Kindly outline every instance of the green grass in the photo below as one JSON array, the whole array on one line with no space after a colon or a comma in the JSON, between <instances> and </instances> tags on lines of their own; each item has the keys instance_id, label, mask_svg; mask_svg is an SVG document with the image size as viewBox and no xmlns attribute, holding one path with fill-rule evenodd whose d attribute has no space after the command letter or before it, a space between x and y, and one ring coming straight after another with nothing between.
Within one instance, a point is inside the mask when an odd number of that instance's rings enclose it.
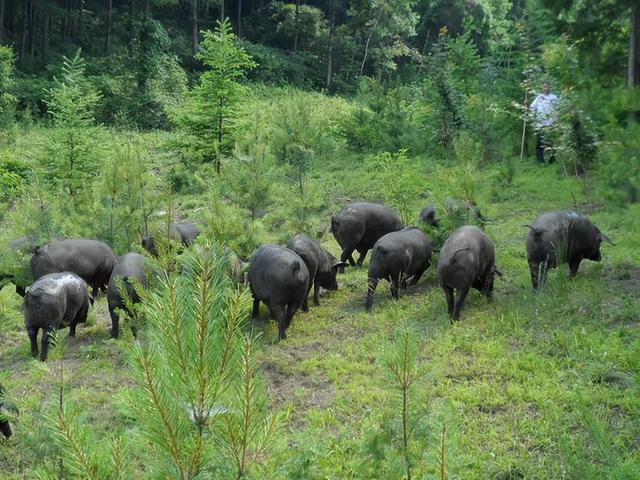
<instances>
[{"instance_id":1,"label":"green grass","mask_svg":"<svg viewBox=\"0 0 640 480\"><path fill-rule=\"evenodd\" d=\"M340 291L323 293L320 306L295 316L286 341L278 343L275 323L267 321L265 309L255 326L263 332L264 345L259 355L273 409L291 409L287 425L259 478L330 479L403 478L400 450L399 399L382 362L399 327L409 325L417 334L419 379L411 391L411 416L415 431L411 447L415 459L414 478L438 478L440 429L446 424L446 462L448 478L527 479L631 479L640 476L640 338L638 321L640 310L640 204L618 209L592 199L585 204L581 181L563 177L559 167L518 166L513 185L499 185L497 168L489 168L477 196L479 205L490 220L486 230L496 245L498 265L506 276L496 282L495 302L489 303L475 291L469 295L459 323L451 326L433 267L396 302L391 300L386 282L379 284L371 314L365 313L366 269L350 269L339 279ZM0 443L0 469L3 478L31 479L44 458L52 467L51 446L42 423L42 410L56 398L50 387L59 359L45 364L30 359L18 298L9 287L0 292L0 380L21 409L13 439ZM130 432L134 427L118 409L119 400L132 384L124 362L130 339L110 340L105 300L100 299L91 314L89 325L79 327L77 339L71 339L64 364L74 375L71 394L84 405L88 422L98 435ZM572 208L574 200L617 245L604 245L602 263L584 262L576 279L569 281L565 267L553 271L543 292L532 292L524 248L525 224L547 209ZM329 215L352 199L382 200L384 191L362 156L349 155L318 162L309 176L322 192L324 208L315 221L327 226ZM422 192L431 192L443 198L449 193L432 173L433 160L413 160L414 216L429 199ZM339 251L336 242L326 232L322 241L335 255ZM273 240L288 234L266 226L265 238ZM456 168L451 165L448 172L455 182ZM197 207L198 197L189 197L189 204ZM282 198L274 208L284 207L288 199Z\"/></svg>"}]
</instances>

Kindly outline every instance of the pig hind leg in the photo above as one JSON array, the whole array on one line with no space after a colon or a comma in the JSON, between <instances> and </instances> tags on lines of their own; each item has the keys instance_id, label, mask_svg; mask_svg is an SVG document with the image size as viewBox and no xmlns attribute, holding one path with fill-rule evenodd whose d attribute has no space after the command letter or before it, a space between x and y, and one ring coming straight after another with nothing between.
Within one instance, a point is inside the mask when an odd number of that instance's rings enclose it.
<instances>
[{"instance_id":1,"label":"pig hind leg","mask_svg":"<svg viewBox=\"0 0 640 480\"><path fill-rule=\"evenodd\" d=\"M318 306L320 305L319 298L320 286L318 277L316 276L313 283L314 292L313 297L314 305Z\"/></svg>"},{"instance_id":2,"label":"pig hind leg","mask_svg":"<svg viewBox=\"0 0 640 480\"><path fill-rule=\"evenodd\" d=\"M303 302L301 307L303 312L307 312L309 311L308 300L312 288L317 281L317 280L314 275L314 277L310 279L309 284L306 291ZM315 305L319 305L319 303L316 298L316 293L314 290L314 303Z\"/></svg>"},{"instance_id":3,"label":"pig hind leg","mask_svg":"<svg viewBox=\"0 0 640 480\"><path fill-rule=\"evenodd\" d=\"M254 293L253 296L253 301L252 314L252 318L258 318L259 316L259 307L260 301Z\"/></svg>"},{"instance_id":4,"label":"pig hind leg","mask_svg":"<svg viewBox=\"0 0 640 480\"><path fill-rule=\"evenodd\" d=\"M285 311L286 315L285 317L286 321L286 328L288 329L291 323L293 317L299 307L298 305L293 305L291 304L287 306Z\"/></svg>"},{"instance_id":5,"label":"pig hind leg","mask_svg":"<svg viewBox=\"0 0 640 480\"><path fill-rule=\"evenodd\" d=\"M365 310L370 312L372 305L373 301L373 297L378 284L379 280L378 278L369 278L368 283L367 294L365 302Z\"/></svg>"},{"instance_id":6,"label":"pig hind leg","mask_svg":"<svg viewBox=\"0 0 640 480\"><path fill-rule=\"evenodd\" d=\"M479 290L487 299L490 303L493 299L494 277L494 265L490 264L484 273L481 283L481 287Z\"/></svg>"},{"instance_id":7,"label":"pig hind leg","mask_svg":"<svg viewBox=\"0 0 640 480\"><path fill-rule=\"evenodd\" d=\"M450 287L446 286L442 286L443 289L447 303L448 314L451 318L453 317L454 301L454 289Z\"/></svg>"},{"instance_id":8,"label":"pig hind leg","mask_svg":"<svg viewBox=\"0 0 640 480\"><path fill-rule=\"evenodd\" d=\"M114 338L118 338L119 336L119 316L117 312L116 311L116 307L111 307L110 305L109 310L109 311L112 323L111 333L111 337Z\"/></svg>"},{"instance_id":9,"label":"pig hind leg","mask_svg":"<svg viewBox=\"0 0 640 480\"><path fill-rule=\"evenodd\" d=\"M70 332L69 337L75 337L76 331L76 327L78 323L85 323L87 318L88 310L88 304L83 304L79 309L76 314L74 318L70 323Z\"/></svg>"},{"instance_id":10,"label":"pig hind leg","mask_svg":"<svg viewBox=\"0 0 640 480\"><path fill-rule=\"evenodd\" d=\"M350 247L344 247L341 254L341 262L345 263L347 262L352 266L356 265L355 259L354 261L352 253L353 255L354 248ZM344 273L344 265L339 268L340 273Z\"/></svg>"},{"instance_id":11,"label":"pig hind leg","mask_svg":"<svg viewBox=\"0 0 640 480\"><path fill-rule=\"evenodd\" d=\"M269 307L270 312L271 316L275 318L278 324L278 339L281 340L286 339L286 330L288 326L287 319L287 308L283 305L275 305Z\"/></svg>"},{"instance_id":12,"label":"pig hind leg","mask_svg":"<svg viewBox=\"0 0 640 480\"><path fill-rule=\"evenodd\" d=\"M40 361L46 361L48 356L48 350L50 341L50 337L54 331L53 327L50 327L43 329L43 334L42 335L41 342Z\"/></svg>"},{"instance_id":13,"label":"pig hind leg","mask_svg":"<svg viewBox=\"0 0 640 480\"><path fill-rule=\"evenodd\" d=\"M455 301L453 308L452 321L458 321L459 319L460 312L462 308L464 302L469 290L469 287L466 287L462 289L457 289L457 293Z\"/></svg>"},{"instance_id":14,"label":"pig hind leg","mask_svg":"<svg viewBox=\"0 0 640 480\"><path fill-rule=\"evenodd\" d=\"M360 266L362 265L368 252L368 250L367 248L363 248L365 249L358 250L359 254L359 259L358 257L357 265Z\"/></svg>"},{"instance_id":15,"label":"pig hind leg","mask_svg":"<svg viewBox=\"0 0 640 480\"><path fill-rule=\"evenodd\" d=\"M580 255L569 260L570 273L570 277L574 277L577 275L580 263L581 263L582 258Z\"/></svg>"},{"instance_id":16,"label":"pig hind leg","mask_svg":"<svg viewBox=\"0 0 640 480\"><path fill-rule=\"evenodd\" d=\"M430 262L428 260L413 276L410 282L410 285L415 285L420 279L424 273L428 268L430 266Z\"/></svg>"},{"instance_id":17,"label":"pig hind leg","mask_svg":"<svg viewBox=\"0 0 640 480\"><path fill-rule=\"evenodd\" d=\"M529 262L530 273L531 277L532 285L534 289L538 289L539 285L539 278L540 264L538 263L533 262Z\"/></svg>"},{"instance_id":18,"label":"pig hind leg","mask_svg":"<svg viewBox=\"0 0 640 480\"><path fill-rule=\"evenodd\" d=\"M390 286L392 298L396 300L400 299L399 298L399 294L400 280L401 273L399 271L398 273L391 275L390 280L391 286Z\"/></svg>"},{"instance_id":19,"label":"pig hind leg","mask_svg":"<svg viewBox=\"0 0 640 480\"><path fill-rule=\"evenodd\" d=\"M545 261L540 264L540 275L538 285L539 288L543 286L546 282L547 275L549 268L551 268L548 262L549 261Z\"/></svg>"},{"instance_id":20,"label":"pig hind leg","mask_svg":"<svg viewBox=\"0 0 640 480\"><path fill-rule=\"evenodd\" d=\"M38 351L38 344L37 337L39 328L31 327L27 329L31 345L31 356L33 357L37 357L39 352Z\"/></svg>"}]
</instances>

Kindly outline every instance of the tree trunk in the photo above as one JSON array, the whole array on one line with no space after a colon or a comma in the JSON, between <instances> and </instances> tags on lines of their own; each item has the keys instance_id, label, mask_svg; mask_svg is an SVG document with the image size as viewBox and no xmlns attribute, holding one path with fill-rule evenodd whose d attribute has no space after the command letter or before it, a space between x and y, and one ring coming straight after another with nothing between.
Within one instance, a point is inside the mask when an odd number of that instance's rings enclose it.
<instances>
[{"instance_id":1,"label":"tree trunk","mask_svg":"<svg viewBox=\"0 0 640 480\"><path fill-rule=\"evenodd\" d=\"M21 51L20 56L21 60L24 60L26 53L27 40L28 28L28 0L24 0L23 7L23 27L21 41Z\"/></svg>"},{"instance_id":2,"label":"tree trunk","mask_svg":"<svg viewBox=\"0 0 640 480\"><path fill-rule=\"evenodd\" d=\"M335 0L331 0L329 5L330 11L330 31L328 51L327 62L327 73L325 85L325 89L328 93L331 85L332 71L332 60L333 48L335 33Z\"/></svg>"},{"instance_id":3,"label":"tree trunk","mask_svg":"<svg viewBox=\"0 0 640 480\"><path fill-rule=\"evenodd\" d=\"M31 0L30 4L30 22L29 37L30 55L33 60L35 53L35 49L36 43L35 39L36 15L36 8L34 0Z\"/></svg>"},{"instance_id":4,"label":"tree trunk","mask_svg":"<svg viewBox=\"0 0 640 480\"><path fill-rule=\"evenodd\" d=\"M10 30L12 34L15 34L16 30L17 21L18 13L18 6L16 2L12 1L11 2L11 11L9 16Z\"/></svg>"},{"instance_id":5,"label":"tree trunk","mask_svg":"<svg viewBox=\"0 0 640 480\"><path fill-rule=\"evenodd\" d=\"M220 21L221 23L224 22L225 16L225 0L220 0Z\"/></svg>"},{"instance_id":6,"label":"tree trunk","mask_svg":"<svg viewBox=\"0 0 640 480\"><path fill-rule=\"evenodd\" d=\"M84 0L79 0L78 11L78 16L79 20L78 25L78 40L80 45L83 46L84 32L84 14L83 16L84 8Z\"/></svg>"},{"instance_id":7,"label":"tree trunk","mask_svg":"<svg viewBox=\"0 0 640 480\"><path fill-rule=\"evenodd\" d=\"M0 0L0 42L1 44L3 39L4 25L4 18L5 4L5 0Z\"/></svg>"},{"instance_id":8,"label":"tree trunk","mask_svg":"<svg viewBox=\"0 0 640 480\"><path fill-rule=\"evenodd\" d=\"M191 10L192 32L192 48L194 53L196 53L199 47L199 38L198 17L197 13L198 9L198 0L191 0Z\"/></svg>"},{"instance_id":9,"label":"tree trunk","mask_svg":"<svg viewBox=\"0 0 640 480\"><path fill-rule=\"evenodd\" d=\"M106 52L108 56L111 52L111 41L112 19L112 8L113 0L108 0L108 8L107 21L106 44Z\"/></svg>"},{"instance_id":10,"label":"tree trunk","mask_svg":"<svg viewBox=\"0 0 640 480\"><path fill-rule=\"evenodd\" d=\"M65 27L64 40L65 44L70 42L71 34L71 0L67 0L66 5L66 14Z\"/></svg>"},{"instance_id":11,"label":"tree trunk","mask_svg":"<svg viewBox=\"0 0 640 480\"><path fill-rule=\"evenodd\" d=\"M64 38L65 26L65 20L61 16L60 21L60 44L62 45L64 42L65 36ZM64 0L61 0L60 5L61 8L64 8L65 2L64 4Z\"/></svg>"},{"instance_id":12,"label":"tree trunk","mask_svg":"<svg viewBox=\"0 0 640 480\"><path fill-rule=\"evenodd\" d=\"M631 91L640 85L640 7L636 1L633 0L630 13L630 38L629 43L628 72L627 85L629 90ZM628 124L631 125L637 121L636 112L633 105L628 113Z\"/></svg>"},{"instance_id":13,"label":"tree trunk","mask_svg":"<svg viewBox=\"0 0 640 480\"><path fill-rule=\"evenodd\" d=\"M299 33L298 35L299 25L299 18L300 0L296 0L295 10L294 25L295 25L294 42L293 51L296 52L297 50Z\"/></svg>"},{"instance_id":14,"label":"tree trunk","mask_svg":"<svg viewBox=\"0 0 640 480\"><path fill-rule=\"evenodd\" d=\"M238 1L237 18L238 32L236 37L241 38L242 34L242 0L236 0Z\"/></svg>"},{"instance_id":15,"label":"tree trunk","mask_svg":"<svg viewBox=\"0 0 640 480\"><path fill-rule=\"evenodd\" d=\"M365 48L360 70L360 77L361 75L362 77L367 58L370 42L373 32L375 28L375 23L374 25L370 31L366 41Z\"/></svg>"},{"instance_id":16,"label":"tree trunk","mask_svg":"<svg viewBox=\"0 0 640 480\"><path fill-rule=\"evenodd\" d=\"M43 61L46 62L48 54L49 46L49 34L51 26L51 18L48 12L44 12L44 20L43 43L43 52L42 50Z\"/></svg>"}]
</instances>

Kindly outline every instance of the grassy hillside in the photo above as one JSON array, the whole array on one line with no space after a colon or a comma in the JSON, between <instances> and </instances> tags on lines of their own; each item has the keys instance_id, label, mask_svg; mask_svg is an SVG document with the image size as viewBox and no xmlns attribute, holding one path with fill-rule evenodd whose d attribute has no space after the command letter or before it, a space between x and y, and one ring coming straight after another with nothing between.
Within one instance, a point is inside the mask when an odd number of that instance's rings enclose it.
<instances>
[{"instance_id":1,"label":"grassy hillside","mask_svg":"<svg viewBox=\"0 0 640 480\"><path fill-rule=\"evenodd\" d=\"M276 327L263 307L261 320L250 325L262 332L261 369L273 410L289 411L288 420L263 468L252 473L255 478L330 479L403 478L400 393L387 368L398 332L408 328L416 342L416 380L410 389L408 413L412 434L408 444L415 478L440 478L442 459L448 478L544 479L553 478L633 479L640 470L640 333L638 326L640 307L640 204L622 207L607 203L596 193L605 181L597 177L587 178L588 200L581 180L565 176L560 165L536 166L533 160L515 161L511 172L497 164L471 166L461 154L451 160L397 155L387 159L346 152L322 140L333 128L331 111L352 108L339 99L329 101L318 95L312 123L322 125L302 196L282 174L285 166L271 166L272 201L252 222L248 213L215 196L230 182L228 175L219 180L206 167L176 172L177 163L158 153L167 140L164 134L125 135L149 149L148 163L157 174L182 178L182 187L172 200L175 211L190 218L209 218L208 232L224 229L236 249L251 251L252 242L283 242L302 226L337 256L339 247L328 231L329 217L352 199L391 203L415 223L420 207L472 189L474 198L489 221L485 229L496 245L498 265L506 275L496 282L495 302L489 303L476 292L470 293L458 325L449 324L444 297L432 266L417 286L402 291L399 302L392 301L385 282L379 284L371 314L365 313L366 269L349 268L339 279L340 290L321 295L321 306L295 316L286 341L278 342ZM109 318L104 297L96 302L87 325L79 327L77 338L69 340L62 360L58 348L46 364L31 359L18 296L8 286L0 292L0 379L22 411L14 425L15 437L0 444L0 471L5 479L32 479L36 472L55 471L56 460L42 413L56 398L56 373L62 363L72 378L68 394L82 406L84 421L100 439L110 434L134 435L136 427L121 411L122 398L133 385L125 360L133 341L128 333L119 341L109 339ZM576 208L587 214L617 245L604 245L602 263L584 262L576 279L568 280L566 267L555 270L541 293L532 292L524 249L525 228L539 213L558 208ZM34 159L43 154L49 130L14 131L12 148L26 148ZM67 222L66 234L97 235L89 215L84 224ZM145 451L137 451L131 471L145 479ZM19 224L16 215L25 215L27 206L18 204L5 220L6 229ZM273 98L252 106L269 117L269 108L279 108ZM107 142L116 142L122 132L106 131ZM28 232L26 227L19 232L5 231L2 236L8 239ZM168 208L164 200L158 200L157 211ZM431 231L433 238L442 238L443 232Z\"/></svg>"}]
</instances>

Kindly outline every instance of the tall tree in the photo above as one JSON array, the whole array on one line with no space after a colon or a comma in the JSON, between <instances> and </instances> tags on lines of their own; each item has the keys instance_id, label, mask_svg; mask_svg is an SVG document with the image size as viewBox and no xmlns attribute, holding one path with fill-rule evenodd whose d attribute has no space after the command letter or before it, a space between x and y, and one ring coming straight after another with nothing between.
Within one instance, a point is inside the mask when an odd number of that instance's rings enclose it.
<instances>
[{"instance_id":1,"label":"tall tree","mask_svg":"<svg viewBox=\"0 0 640 480\"><path fill-rule=\"evenodd\" d=\"M255 63L250 56L237 42L229 21L225 21L219 24L214 32L205 31L202 45L195 57L209 68L201 75L199 84L189 93L184 106L174 112L173 118L176 124L189 134L188 147L198 157L206 161L214 161L216 170L219 174L222 157L230 153L234 145L235 121L237 114L237 105L246 88L240 82L246 71L254 67Z\"/></svg>"},{"instance_id":2,"label":"tall tree","mask_svg":"<svg viewBox=\"0 0 640 480\"><path fill-rule=\"evenodd\" d=\"M359 70L360 75L364 75L368 62L372 63L370 71L378 75L396 69L396 58L409 53L408 40L415 35L415 27L418 19L412 8L413 0L357 0L351 4L348 13L352 28L360 38L362 42L362 53Z\"/></svg>"},{"instance_id":3,"label":"tall tree","mask_svg":"<svg viewBox=\"0 0 640 480\"><path fill-rule=\"evenodd\" d=\"M636 1L632 1L630 20L629 51L628 58L628 65L627 86L632 91L640 85L640 7ZM633 124L637 120L636 115L637 112L633 109L630 109L628 119L629 124Z\"/></svg>"},{"instance_id":4,"label":"tall tree","mask_svg":"<svg viewBox=\"0 0 640 480\"><path fill-rule=\"evenodd\" d=\"M627 80L627 86L632 92L640 83L640 17L638 0L594 0L589 2L578 0L542 0L543 4L559 15L558 19L562 31L567 31L575 38L580 40L584 45L584 51L591 52L593 48L601 49L601 44L609 38L613 32L621 30L628 31ZM636 113L632 108L628 113L629 122L633 123L636 119Z\"/></svg>"},{"instance_id":5,"label":"tall tree","mask_svg":"<svg viewBox=\"0 0 640 480\"><path fill-rule=\"evenodd\" d=\"M194 54L198 51L199 43L199 37L198 14L198 0L190 0L191 14L191 22L192 28L191 32L192 40L192 49Z\"/></svg>"}]
</instances>

